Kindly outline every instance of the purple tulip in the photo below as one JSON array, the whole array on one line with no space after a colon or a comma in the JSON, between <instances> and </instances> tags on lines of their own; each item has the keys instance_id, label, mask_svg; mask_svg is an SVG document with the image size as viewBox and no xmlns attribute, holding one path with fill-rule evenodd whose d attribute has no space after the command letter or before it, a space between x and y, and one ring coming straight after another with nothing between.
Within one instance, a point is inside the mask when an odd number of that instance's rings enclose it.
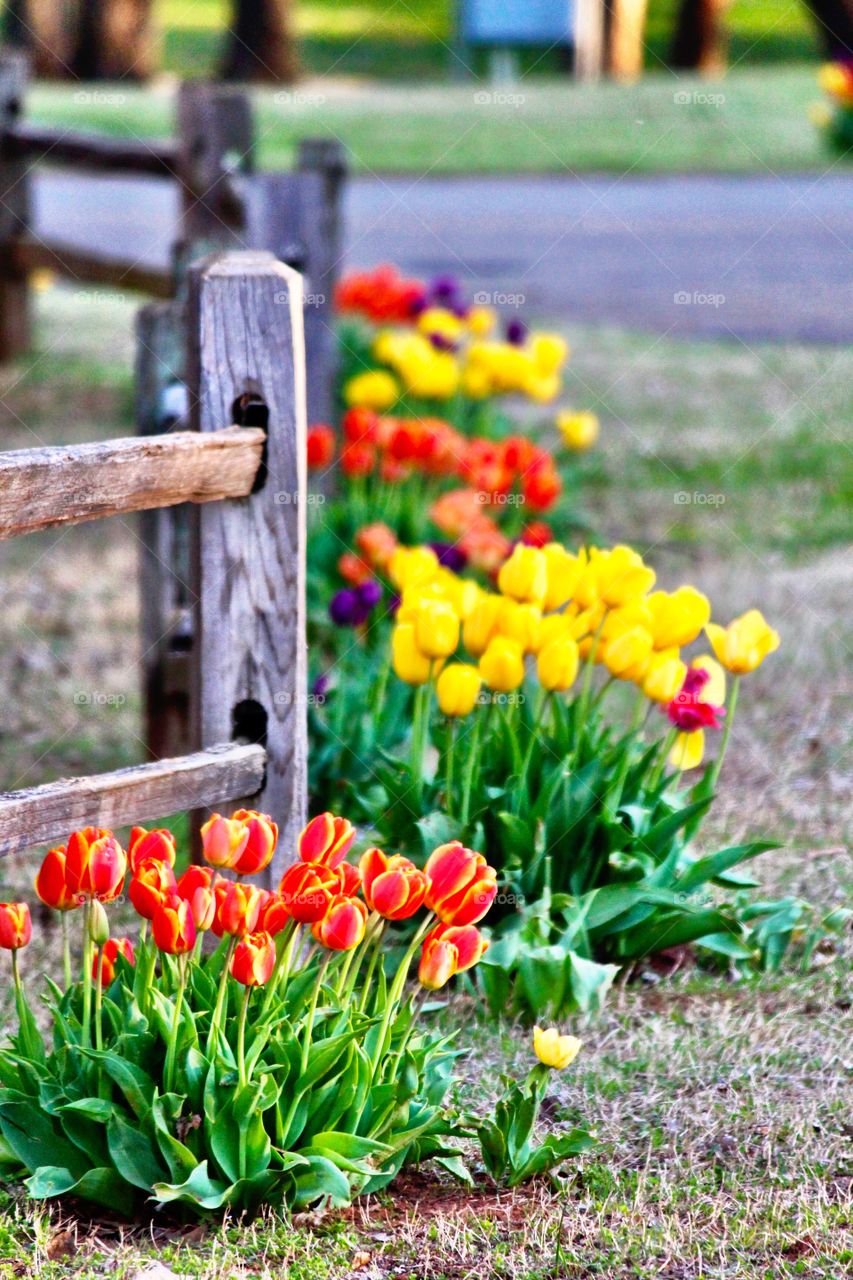
<instances>
[{"instance_id":1,"label":"purple tulip","mask_svg":"<svg viewBox=\"0 0 853 1280\"><path fill-rule=\"evenodd\" d=\"M364 606L368 609L372 609L381 601L383 594L383 590L381 585L376 579L369 579L356 587L356 593Z\"/></svg>"},{"instance_id":2,"label":"purple tulip","mask_svg":"<svg viewBox=\"0 0 853 1280\"><path fill-rule=\"evenodd\" d=\"M446 306L459 300L461 293L461 285L457 277L449 274L436 276L430 283L428 293L434 301Z\"/></svg>"},{"instance_id":3,"label":"purple tulip","mask_svg":"<svg viewBox=\"0 0 853 1280\"><path fill-rule=\"evenodd\" d=\"M430 333L428 336L430 342L434 348L440 351L455 351L459 344L453 339L439 333Z\"/></svg>"},{"instance_id":4,"label":"purple tulip","mask_svg":"<svg viewBox=\"0 0 853 1280\"><path fill-rule=\"evenodd\" d=\"M311 687L311 695L316 704L321 705L325 703L329 687L329 676L324 673L320 673L314 680Z\"/></svg>"},{"instance_id":5,"label":"purple tulip","mask_svg":"<svg viewBox=\"0 0 853 1280\"><path fill-rule=\"evenodd\" d=\"M449 569L455 573L459 573L466 567L468 558L466 554L460 547L441 541L433 541L429 545L436 554L440 565Z\"/></svg>"},{"instance_id":6,"label":"purple tulip","mask_svg":"<svg viewBox=\"0 0 853 1280\"><path fill-rule=\"evenodd\" d=\"M333 622L338 626L355 627L365 620L366 615L364 605L356 590L347 588L337 592L329 604L329 614Z\"/></svg>"},{"instance_id":7,"label":"purple tulip","mask_svg":"<svg viewBox=\"0 0 853 1280\"><path fill-rule=\"evenodd\" d=\"M506 323L505 333L507 342L513 345L518 346L523 345L527 335L527 328L523 321L517 318L513 318Z\"/></svg>"}]
</instances>

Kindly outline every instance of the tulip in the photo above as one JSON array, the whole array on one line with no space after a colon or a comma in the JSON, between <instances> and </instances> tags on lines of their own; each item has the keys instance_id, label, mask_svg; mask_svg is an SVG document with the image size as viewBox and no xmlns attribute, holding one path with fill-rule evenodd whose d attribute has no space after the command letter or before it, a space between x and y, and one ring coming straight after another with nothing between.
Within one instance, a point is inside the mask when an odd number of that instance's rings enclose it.
<instances>
[{"instance_id":1,"label":"tulip","mask_svg":"<svg viewBox=\"0 0 853 1280\"><path fill-rule=\"evenodd\" d=\"M542 549L546 567L546 590L541 606L548 612L560 608L571 599L580 571L579 559L570 553L559 543L549 542Z\"/></svg>"},{"instance_id":2,"label":"tulip","mask_svg":"<svg viewBox=\"0 0 853 1280\"><path fill-rule=\"evenodd\" d=\"M721 707L726 701L726 681L724 669L714 658L704 653L693 660L689 669L704 672L708 678L702 689L704 700Z\"/></svg>"},{"instance_id":3,"label":"tulip","mask_svg":"<svg viewBox=\"0 0 853 1280\"><path fill-rule=\"evenodd\" d=\"M546 593L548 584L547 563L544 553L539 549L518 543L514 549L509 559L502 565L498 575L498 586L502 593L520 602L541 605Z\"/></svg>"},{"instance_id":4,"label":"tulip","mask_svg":"<svg viewBox=\"0 0 853 1280\"><path fill-rule=\"evenodd\" d=\"M485 651L490 641L496 633L504 604L502 597L484 593L463 622L462 635L464 647L473 657L480 657Z\"/></svg>"},{"instance_id":5,"label":"tulip","mask_svg":"<svg viewBox=\"0 0 853 1280\"><path fill-rule=\"evenodd\" d=\"M343 387L343 396L346 404L351 407L363 407L381 412L393 406L399 398L400 389L396 380L391 374L384 370L374 369L357 374L349 379Z\"/></svg>"},{"instance_id":6,"label":"tulip","mask_svg":"<svg viewBox=\"0 0 853 1280\"><path fill-rule=\"evenodd\" d=\"M30 911L28 904L20 902L16 903L0 903L0 948L15 951L27 945L30 941L32 933L32 925Z\"/></svg>"},{"instance_id":7,"label":"tulip","mask_svg":"<svg viewBox=\"0 0 853 1280\"><path fill-rule=\"evenodd\" d=\"M158 949L167 954L179 956L190 952L195 945L197 933L189 903L175 895L163 902L154 915L152 921L152 929L154 941Z\"/></svg>"},{"instance_id":8,"label":"tulip","mask_svg":"<svg viewBox=\"0 0 853 1280\"><path fill-rule=\"evenodd\" d=\"M455 663L444 668L436 681L436 693L440 709L445 716L459 717L468 715L477 702L481 686L481 677L477 668L469 664Z\"/></svg>"},{"instance_id":9,"label":"tulip","mask_svg":"<svg viewBox=\"0 0 853 1280\"><path fill-rule=\"evenodd\" d=\"M323 918L333 898L341 893L341 879L338 871L321 863L299 862L288 868L283 875L279 888L279 893L286 908L293 919L300 923L315 923Z\"/></svg>"},{"instance_id":10,"label":"tulip","mask_svg":"<svg viewBox=\"0 0 853 1280\"><path fill-rule=\"evenodd\" d=\"M464 847L459 840L437 847L426 862L425 871L428 883L425 903L443 923L453 925L475 924L486 915L497 893L496 873L482 855Z\"/></svg>"},{"instance_id":11,"label":"tulip","mask_svg":"<svg viewBox=\"0 0 853 1280\"><path fill-rule=\"evenodd\" d=\"M600 649L601 660L612 675L626 677L631 667L635 667L648 657L652 649L652 636L645 628L634 626L626 629L613 637L602 642Z\"/></svg>"},{"instance_id":12,"label":"tulip","mask_svg":"<svg viewBox=\"0 0 853 1280\"><path fill-rule=\"evenodd\" d=\"M524 653L536 652L540 646L542 623L541 609L538 605L529 603L520 603L511 599L504 599L499 617L498 631L501 636L517 641L521 646Z\"/></svg>"},{"instance_id":13,"label":"tulip","mask_svg":"<svg viewBox=\"0 0 853 1280\"><path fill-rule=\"evenodd\" d=\"M361 528L357 533L355 539L357 549L374 568L384 572L386 567L398 544L396 535L389 526L380 522L375 522Z\"/></svg>"},{"instance_id":14,"label":"tulip","mask_svg":"<svg viewBox=\"0 0 853 1280\"><path fill-rule=\"evenodd\" d=\"M523 498L527 505L535 511L542 512L549 510L558 499L562 490L562 482L559 474L550 457L529 468L523 475L521 485Z\"/></svg>"},{"instance_id":15,"label":"tulip","mask_svg":"<svg viewBox=\"0 0 853 1280\"><path fill-rule=\"evenodd\" d=\"M235 947L230 966L230 973L237 981L247 987L261 986L268 982L274 969L276 957L276 949L274 940L270 933L262 930L251 933L242 938Z\"/></svg>"},{"instance_id":16,"label":"tulip","mask_svg":"<svg viewBox=\"0 0 853 1280\"><path fill-rule=\"evenodd\" d=\"M458 950L451 942L428 936L423 943L418 975L420 984L428 990L437 990L444 986L457 971L458 957Z\"/></svg>"},{"instance_id":17,"label":"tulip","mask_svg":"<svg viewBox=\"0 0 853 1280\"><path fill-rule=\"evenodd\" d=\"M643 675L642 688L646 697L653 701L663 704L671 702L681 690L687 671L686 665L676 654L654 653L650 658L648 666Z\"/></svg>"},{"instance_id":18,"label":"tulip","mask_svg":"<svg viewBox=\"0 0 853 1280\"><path fill-rule=\"evenodd\" d=\"M361 857L359 866L365 899L369 908L388 920L401 920L410 918L420 909L425 897L427 886L426 876L407 858L397 855L388 858L379 848L371 848Z\"/></svg>"},{"instance_id":19,"label":"tulip","mask_svg":"<svg viewBox=\"0 0 853 1280\"><path fill-rule=\"evenodd\" d=\"M325 424L315 424L308 427L306 440L307 452L307 465L309 469L327 468L334 459L335 447L335 437L333 429Z\"/></svg>"},{"instance_id":20,"label":"tulip","mask_svg":"<svg viewBox=\"0 0 853 1280\"><path fill-rule=\"evenodd\" d=\"M537 1057L545 1066L558 1070L566 1069L576 1058L582 1046L582 1042L574 1036L561 1035L556 1028L543 1029L536 1025L533 1032L534 1048Z\"/></svg>"},{"instance_id":21,"label":"tulip","mask_svg":"<svg viewBox=\"0 0 853 1280\"><path fill-rule=\"evenodd\" d=\"M336 868L340 883L339 892L348 897L356 896L361 886L361 873L359 867L345 861Z\"/></svg>"},{"instance_id":22,"label":"tulip","mask_svg":"<svg viewBox=\"0 0 853 1280\"><path fill-rule=\"evenodd\" d=\"M147 858L138 863L136 871L130 882L129 891L130 900L138 913L143 919L152 920L163 901L177 893L177 882L170 864L154 858Z\"/></svg>"},{"instance_id":23,"label":"tulip","mask_svg":"<svg viewBox=\"0 0 853 1280\"><path fill-rule=\"evenodd\" d=\"M57 847L47 851L35 880L35 890L42 903L64 913L81 905L82 897L71 893L68 888L66 878L66 856L64 847Z\"/></svg>"},{"instance_id":24,"label":"tulip","mask_svg":"<svg viewBox=\"0 0 853 1280\"><path fill-rule=\"evenodd\" d=\"M645 596L654 584L656 575L654 570L644 564L641 556L630 547L623 545L618 545L603 552L593 548L590 554L590 567L595 579L598 597L610 608L618 607L639 597Z\"/></svg>"},{"instance_id":25,"label":"tulip","mask_svg":"<svg viewBox=\"0 0 853 1280\"><path fill-rule=\"evenodd\" d=\"M479 671L484 681L492 690L505 693L516 689L522 684L524 677L523 647L516 641L502 636L496 636L489 643L479 662Z\"/></svg>"},{"instance_id":26,"label":"tulip","mask_svg":"<svg viewBox=\"0 0 853 1280\"><path fill-rule=\"evenodd\" d=\"M131 874L135 876L137 867L144 859L155 859L165 862L174 867L176 856L176 842L173 833L166 829L156 829L148 830L142 827L132 827L128 848L128 862Z\"/></svg>"},{"instance_id":27,"label":"tulip","mask_svg":"<svg viewBox=\"0 0 853 1280\"><path fill-rule=\"evenodd\" d=\"M402 591L407 587L423 585L433 580L439 567L438 557L430 547L404 547L398 545L389 558L387 565L387 574L398 591Z\"/></svg>"},{"instance_id":28,"label":"tulip","mask_svg":"<svg viewBox=\"0 0 853 1280\"><path fill-rule=\"evenodd\" d=\"M211 929L218 938L226 934L234 936L242 936L255 931L262 902L262 893L256 886L224 880L215 885L216 908Z\"/></svg>"},{"instance_id":29,"label":"tulip","mask_svg":"<svg viewBox=\"0 0 853 1280\"><path fill-rule=\"evenodd\" d=\"M179 896L189 903L195 925L198 932L206 931L211 928L214 919L216 906L216 896L214 890L214 873L211 868L192 863L177 881L176 890Z\"/></svg>"},{"instance_id":30,"label":"tulip","mask_svg":"<svg viewBox=\"0 0 853 1280\"><path fill-rule=\"evenodd\" d=\"M760 610L752 609L734 620L726 628L709 622L705 628L716 657L723 667L733 675L748 674L757 669L768 655L778 649L780 642L779 634L767 624Z\"/></svg>"},{"instance_id":31,"label":"tulip","mask_svg":"<svg viewBox=\"0 0 853 1280\"><path fill-rule=\"evenodd\" d=\"M364 936L367 917L367 908L361 900L338 895L332 899L324 916L312 926L312 933L316 941L328 949L336 951L350 951L360 944Z\"/></svg>"},{"instance_id":32,"label":"tulip","mask_svg":"<svg viewBox=\"0 0 853 1280\"><path fill-rule=\"evenodd\" d=\"M262 890L262 898L258 916L256 932L263 932L276 936L281 933L292 917L284 900L280 894Z\"/></svg>"},{"instance_id":33,"label":"tulip","mask_svg":"<svg viewBox=\"0 0 853 1280\"><path fill-rule=\"evenodd\" d=\"M684 647L694 641L708 622L711 610L708 598L691 586L682 586L672 593L660 591L651 594L647 601L653 612L652 631L655 649L662 650Z\"/></svg>"},{"instance_id":34,"label":"tulip","mask_svg":"<svg viewBox=\"0 0 853 1280\"><path fill-rule=\"evenodd\" d=\"M598 439L599 433L599 420L594 413L587 411L578 412L564 411L557 415L556 424L561 436L564 445L569 449L576 452L586 451L594 446Z\"/></svg>"},{"instance_id":35,"label":"tulip","mask_svg":"<svg viewBox=\"0 0 853 1280\"><path fill-rule=\"evenodd\" d=\"M102 901L113 901L121 891L127 866L127 855L109 830L87 827L72 834L66 847L65 874L68 892L78 898L96 898Z\"/></svg>"},{"instance_id":36,"label":"tulip","mask_svg":"<svg viewBox=\"0 0 853 1280\"><path fill-rule=\"evenodd\" d=\"M272 859L278 839L278 826L269 816L252 810L238 809L232 815L232 821L240 821L248 831L248 839L238 859L229 867L238 875L255 875L267 867Z\"/></svg>"},{"instance_id":37,"label":"tulip","mask_svg":"<svg viewBox=\"0 0 853 1280\"><path fill-rule=\"evenodd\" d=\"M392 634L392 663L395 674L406 683L415 686L424 685L430 678L432 667L432 660L421 651L417 644L415 626L411 623L400 623L394 627Z\"/></svg>"},{"instance_id":38,"label":"tulip","mask_svg":"<svg viewBox=\"0 0 853 1280\"><path fill-rule=\"evenodd\" d=\"M454 973L461 973L475 966L485 953L490 944L473 924L459 926L440 924L428 933L424 942L424 946L431 941L441 941L451 944L456 949L457 955Z\"/></svg>"},{"instance_id":39,"label":"tulip","mask_svg":"<svg viewBox=\"0 0 853 1280\"><path fill-rule=\"evenodd\" d=\"M325 812L310 820L298 838L298 855L302 861L314 864L320 863L329 868L334 869L343 861L355 838L355 829L349 821L344 818Z\"/></svg>"},{"instance_id":40,"label":"tulip","mask_svg":"<svg viewBox=\"0 0 853 1280\"><path fill-rule=\"evenodd\" d=\"M415 642L419 652L428 658L436 659L449 657L455 650L459 641L460 623L456 612L449 602L440 600L429 600L424 602L417 608L414 620Z\"/></svg>"},{"instance_id":41,"label":"tulip","mask_svg":"<svg viewBox=\"0 0 853 1280\"><path fill-rule=\"evenodd\" d=\"M101 985L107 987L112 983L115 977L117 959L120 954L131 967L135 964L134 948L129 938L109 938L100 949L94 952L92 968L92 979L97 982L99 962L101 969Z\"/></svg>"},{"instance_id":42,"label":"tulip","mask_svg":"<svg viewBox=\"0 0 853 1280\"><path fill-rule=\"evenodd\" d=\"M201 828L202 849L205 860L214 867L232 869L240 859L248 843L250 834L249 829L243 822L236 818L226 819L215 812Z\"/></svg>"},{"instance_id":43,"label":"tulip","mask_svg":"<svg viewBox=\"0 0 853 1280\"><path fill-rule=\"evenodd\" d=\"M670 764L675 768L681 771L686 771L698 767L703 760L705 743L703 729L699 728L694 730L681 732L677 735L669 757Z\"/></svg>"},{"instance_id":44,"label":"tulip","mask_svg":"<svg viewBox=\"0 0 853 1280\"><path fill-rule=\"evenodd\" d=\"M579 652L577 643L569 634L552 641L541 649L537 658L537 673L541 686L549 692L569 690L576 677L579 661Z\"/></svg>"}]
</instances>

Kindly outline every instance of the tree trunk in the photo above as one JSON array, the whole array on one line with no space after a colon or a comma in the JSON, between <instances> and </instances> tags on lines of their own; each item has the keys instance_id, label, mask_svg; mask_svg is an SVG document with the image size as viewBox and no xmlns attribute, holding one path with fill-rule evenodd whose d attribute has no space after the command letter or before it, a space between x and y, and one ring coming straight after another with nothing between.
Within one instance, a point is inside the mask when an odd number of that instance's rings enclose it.
<instances>
[{"instance_id":1,"label":"tree trunk","mask_svg":"<svg viewBox=\"0 0 853 1280\"><path fill-rule=\"evenodd\" d=\"M155 38L152 0L15 0L14 11L6 18L13 30L21 34L26 49L33 61L36 76L89 80L100 79L120 79L137 80L147 78L155 68Z\"/></svg>"},{"instance_id":2,"label":"tree trunk","mask_svg":"<svg viewBox=\"0 0 853 1280\"><path fill-rule=\"evenodd\" d=\"M644 40L647 9L647 0L608 0L606 20L606 45L605 68L607 74L617 79L628 80L636 79L642 74L644 62Z\"/></svg>"},{"instance_id":3,"label":"tree trunk","mask_svg":"<svg viewBox=\"0 0 853 1280\"><path fill-rule=\"evenodd\" d=\"M853 58L853 0L805 0L816 22L822 54L828 60L848 60Z\"/></svg>"},{"instance_id":4,"label":"tree trunk","mask_svg":"<svg viewBox=\"0 0 853 1280\"><path fill-rule=\"evenodd\" d=\"M676 68L698 70L704 73L713 74L724 71L726 63L727 42L725 29L722 18L730 0L682 0L670 54L671 65Z\"/></svg>"},{"instance_id":5,"label":"tree trunk","mask_svg":"<svg viewBox=\"0 0 853 1280\"><path fill-rule=\"evenodd\" d=\"M232 0L232 11L219 78L228 81L259 81L292 83L295 79L298 67L295 42L292 29L292 0Z\"/></svg>"}]
</instances>

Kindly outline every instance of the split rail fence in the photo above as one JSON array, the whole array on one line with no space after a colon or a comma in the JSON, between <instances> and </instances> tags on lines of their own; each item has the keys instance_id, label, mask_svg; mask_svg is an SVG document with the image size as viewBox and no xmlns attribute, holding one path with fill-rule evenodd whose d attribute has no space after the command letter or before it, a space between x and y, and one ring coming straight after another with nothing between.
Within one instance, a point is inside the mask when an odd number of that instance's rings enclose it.
<instances>
[{"instance_id":1,"label":"split rail fence","mask_svg":"<svg viewBox=\"0 0 853 1280\"><path fill-rule=\"evenodd\" d=\"M81 825L116 827L239 802L273 813L282 826L281 857L285 858L305 820L307 732L304 578L305 534L305 373L302 284L299 274L266 252L239 251L208 256L187 270L185 367L188 420L169 434L98 443L29 449L0 454L0 539L117 514L183 509L190 552L184 588L191 603L194 643L191 652L189 742L186 754L91 777L68 779L0 795L0 855L61 840ZM269 878L281 873L275 862Z\"/></svg>"}]
</instances>

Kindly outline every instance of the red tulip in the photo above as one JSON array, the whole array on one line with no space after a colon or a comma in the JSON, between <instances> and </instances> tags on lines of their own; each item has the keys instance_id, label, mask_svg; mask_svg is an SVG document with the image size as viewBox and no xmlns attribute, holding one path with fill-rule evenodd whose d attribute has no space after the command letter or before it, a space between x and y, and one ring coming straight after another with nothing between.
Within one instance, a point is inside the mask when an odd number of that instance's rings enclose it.
<instances>
[{"instance_id":1,"label":"red tulip","mask_svg":"<svg viewBox=\"0 0 853 1280\"><path fill-rule=\"evenodd\" d=\"M325 424L315 424L308 427L307 435L307 464L309 469L327 468L334 458L335 448L335 437L333 429Z\"/></svg>"},{"instance_id":2,"label":"red tulip","mask_svg":"<svg viewBox=\"0 0 853 1280\"><path fill-rule=\"evenodd\" d=\"M424 941L419 968L419 983L429 990L437 990L444 986L457 971L458 957L458 950L452 943L428 936Z\"/></svg>"},{"instance_id":3,"label":"red tulip","mask_svg":"<svg viewBox=\"0 0 853 1280\"><path fill-rule=\"evenodd\" d=\"M391 920L400 920L409 918L416 913L424 902L427 886L426 876L408 859L398 855L388 858L379 848L371 848L360 858L360 867L365 899L369 907L385 918Z\"/></svg>"},{"instance_id":4,"label":"red tulip","mask_svg":"<svg viewBox=\"0 0 853 1280\"><path fill-rule=\"evenodd\" d=\"M262 892L255 886L220 879L215 885L216 908L212 926L213 931L219 938L226 934L242 937L256 930L259 912L262 901Z\"/></svg>"},{"instance_id":5,"label":"red tulip","mask_svg":"<svg viewBox=\"0 0 853 1280\"><path fill-rule=\"evenodd\" d=\"M159 950L172 955L181 955L191 951L195 944L197 933L189 903L175 895L163 902L154 915L152 922L152 930L155 943Z\"/></svg>"},{"instance_id":6,"label":"red tulip","mask_svg":"<svg viewBox=\"0 0 853 1280\"><path fill-rule=\"evenodd\" d=\"M425 901L443 923L454 925L474 924L483 918L489 909L497 893L496 871L487 864L483 856L455 841L439 847L430 855L425 868L428 885Z\"/></svg>"},{"instance_id":7,"label":"red tulip","mask_svg":"<svg viewBox=\"0 0 853 1280\"><path fill-rule=\"evenodd\" d=\"M278 839L278 825L268 816L251 810L239 809L233 813L231 821L240 821L248 831L248 837L245 847L237 860L229 866L237 875L255 875L266 867L272 859Z\"/></svg>"},{"instance_id":8,"label":"red tulip","mask_svg":"<svg viewBox=\"0 0 853 1280\"><path fill-rule=\"evenodd\" d=\"M230 967L230 973L239 982L248 987L260 986L269 981L275 965L276 951L274 940L270 933L263 931L256 931L242 938L235 948Z\"/></svg>"},{"instance_id":9,"label":"red tulip","mask_svg":"<svg viewBox=\"0 0 853 1280\"><path fill-rule=\"evenodd\" d=\"M440 924L428 933L424 941L424 948L431 942L444 942L450 944L456 949L457 955L454 972L458 973L466 971L478 963L490 944L482 935L475 925L464 925L460 926Z\"/></svg>"},{"instance_id":10,"label":"red tulip","mask_svg":"<svg viewBox=\"0 0 853 1280\"><path fill-rule=\"evenodd\" d=\"M174 834L166 829L156 829L148 830L142 827L132 827L128 849L128 860L131 874L135 875L139 865L143 860L152 859L167 863L174 868L176 856L176 844Z\"/></svg>"},{"instance_id":11,"label":"red tulip","mask_svg":"<svg viewBox=\"0 0 853 1280\"><path fill-rule=\"evenodd\" d=\"M129 889L129 898L139 915L145 919L151 920L166 898L174 895L177 891L177 884L172 867L169 863L152 857L144 859L138 863L136 871L130 882Z\"/></svg>"},{"instance_id":12,"label":"red tulip","mask_svg":"<svg viewBox=\"0 0 853 1280\"><path fill-rule=\"evenodd\" d=\"M279 888L280 895L291 917L301 923L315 923L323 918L333 897L340 893L340 876L326 865L300 862L288 868L283 875Z\"/></svg>"},{"instance_id":13,"label":"red tulip","mask_svg":"<svg viewBox=\"0 0 853 1280\"><path fill-rule=\"evenodd\" d=\"M27 903L0 903L0 948L14 951L27 945L31 939L32 929L30 910Z\"/></svg>"},{"instance_id":14,"label":"red tulip","mask_svg":"<svg viewBox=\"0 0 853 1280\"><path fill-rule=\"evenodd\" d=\"M215 914L216 902L214 887L215 872L211 868L196 864L191 864L178 880L176 888L178 895L189 903L197 931L205 931L211 928Z\"/></svg>"},{"instance_id":15,"label":"red tulip","mask_svg":"<svg viewBox=\"0 0 853 1280\"><path fill-rule=\"evenodd\" d=\"M357 894L361 886L361 873L359 867L344 860L336 869L339 879L340 887L339 892L351 898Z\"/></svg>"},{"instance_id":16,"label":"red tulip","mask_svg":"<svg viewBox=\"0 0 853 1280\"><path fill-rule=\"evenodd\" d=\"M115 978L116 962L119 955L123 956L129 965L135 965L134 949L129 938L109 938L100 950L96 949L94 953L92 968L92 978L97 982L99 957L102 970L102 983L105 987L110 985Z\"/></svg>"},{"instance_id":17,"label":"red tulip","mask_svg":"<svg viewBox=\"0 0 853 1280\"><path fill-rule=\"evenodd\" d=\"M248 828L243 822L233 819L227 819L218 814L214 814L201 828L203 855L206 861L214 867L232 869L239 860L249 840L250 833Z\"/></svg>"},{"instance_id":18,"label":"red tulip","mask_svg":"<svg viewBox=\"0 0 853 1280\"><path fill-rule=\"evenodd\" d=\"M127 855L109 830L87 827L71 834L66 847L65 875L68 892L78 898L96 898L103 902L114 900L121 891L127 866Z\"/></svg>"},{"instance_id":19,"label":"red tulip","mask_svg":"<svg viewBox=\"0 0 853 1280\"><path fill-rule=\"evenodd\" d=\"M69 891L66 880L66 856L64 847L57 847L49 850L44 859L35 880L35 890L42 903L60 911L68 911L82 904L82 897L76 896Z\"/></svg>"},{"instance_id":20,"label":"red tulip","mask_svg":"<svg viewBox=\"0 0 853 1280\"><path fill-rule=\"evenodd\" d=\"M355 838L356 831L347 820L327 812L319 815L310 821L299 836L298 845L298 855L303 862L320 863L334 870L344 859Z\"/></svg>"},{"instance_id":21,"label":"red tulip","mask_svg":"<svg viewBox=\"0 0 853 1280\"><path fill-rule=\"evenodd\" d=\"M346 951L354 949L363 940L367 918L367 908L361 900L338 895L331 902L325 916L312 926L312 933L315 939L328 949L338 951Z\"/></svg>"},{"instance_id":22,"label":"red tulip","mask_svg":"<svg viewBox=\"0 0 853 1280\"><path fill-rule=\"evenodd\" d=\"M268 933L275 936L281 932L291 917L286 903L281 895L262 890L262 902L260 907L257 925L257 931Z\"/></svg>"}]
</instances>

